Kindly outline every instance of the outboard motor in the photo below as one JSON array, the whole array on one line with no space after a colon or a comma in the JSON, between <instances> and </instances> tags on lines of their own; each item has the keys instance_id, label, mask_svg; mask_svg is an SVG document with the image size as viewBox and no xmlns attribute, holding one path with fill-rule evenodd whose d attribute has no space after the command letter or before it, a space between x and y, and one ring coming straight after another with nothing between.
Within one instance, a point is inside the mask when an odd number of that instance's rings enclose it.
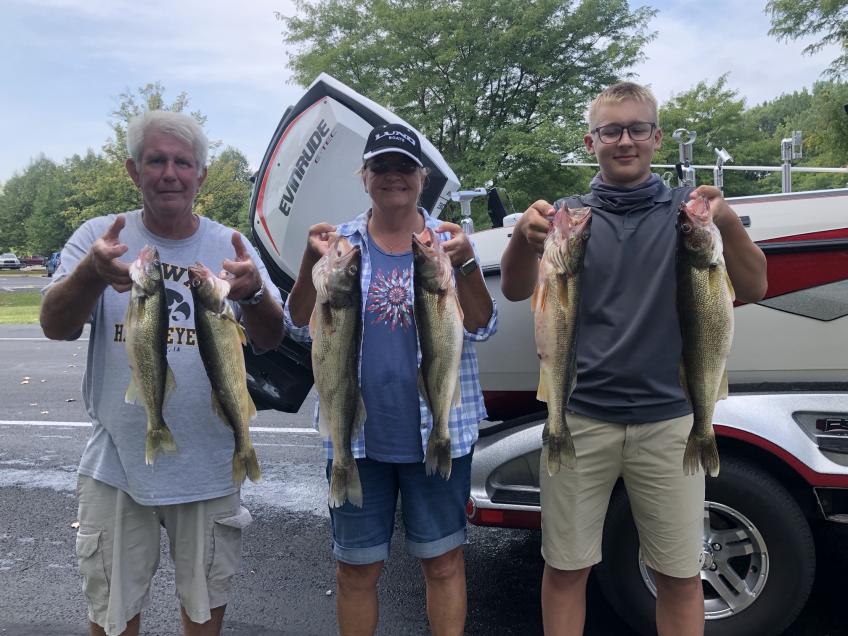
<instances>
[{"instance_id":1,"label":"outboard motor","mask_svg":"<svg viewBox=\"0 0 848 636\"><path fill-rule=\"evenodd\" d=\"M369 201L358 172L362 164L362 153L368 135L373 127L386 123L401 123L414 129L410 124L327 74L320 74L297 103L287 111L277 128L260 167L250 205L250 218L254 239L275 283L287 293L298 273L309 226L322 221L337 224L352 218L369 207ZM421 140L423 164L431 170L420 203L434 216L438 216L459 184L457 177L436 148L416 129Z\"/></svg>"}]
</instances>

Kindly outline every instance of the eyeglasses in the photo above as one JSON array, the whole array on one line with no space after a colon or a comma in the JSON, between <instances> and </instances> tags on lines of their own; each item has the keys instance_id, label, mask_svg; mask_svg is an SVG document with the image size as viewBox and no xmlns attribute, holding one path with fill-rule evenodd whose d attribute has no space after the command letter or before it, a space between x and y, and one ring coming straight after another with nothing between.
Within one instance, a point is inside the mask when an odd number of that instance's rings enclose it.
<instances>
[{"instance_id":1,"label":"eyeglasses","mask_svg":"<svg viewBox=\"0 0 848 636\"><path fill-rule=\"evenodd\" d=\"M421 166L410 160L391 160L377 158L370 159L365 163L365 167L372 172L376 174L385 174L389 172L394 171L404 174L411 174L417 171Z\"/></svg>"},{"instance_id":2,"label":"eyeglasses","mask_svg":"<svg viewBox=\"0 0 848 636\"><path fill-rule=\"evenodd\" d=\"M601 142L608 144L617 143L621 138L625 129L628 133L631 141L645 141L650 138L655 128L657 127L655 123L647 122L636 122L627 126L623 126L618 124L611 124L597 127L589 132L593 133L597 133Z\"/></svg>"}]
</instances>

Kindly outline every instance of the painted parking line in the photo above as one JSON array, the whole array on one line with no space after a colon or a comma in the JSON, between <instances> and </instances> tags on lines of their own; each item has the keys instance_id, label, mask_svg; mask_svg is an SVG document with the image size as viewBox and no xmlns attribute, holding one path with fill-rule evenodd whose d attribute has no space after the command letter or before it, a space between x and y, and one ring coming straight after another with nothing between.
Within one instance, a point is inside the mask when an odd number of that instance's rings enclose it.
<instances>
[{"instance_id":1,"label":"painted parking line","mask_svg":"<svg viewBox=\"0 0 848 636\"><path fill-rule=\"evenodd\" d=\"M0 420L0 426L33 426L37 427L78 428L84 428L91 427L91 422L51 421L23 420ZM282 427L250 427L250 432L271 433L283 433L313 435L318 435L318 431L312 428Z\"/></svg>"}]
</instances>

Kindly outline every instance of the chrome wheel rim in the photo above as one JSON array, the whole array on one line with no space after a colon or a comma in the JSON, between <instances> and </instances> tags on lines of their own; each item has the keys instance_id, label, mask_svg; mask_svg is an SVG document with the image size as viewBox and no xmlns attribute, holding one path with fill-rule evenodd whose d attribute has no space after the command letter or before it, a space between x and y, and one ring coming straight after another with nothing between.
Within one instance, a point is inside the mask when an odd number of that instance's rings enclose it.
<instances>
[{"instance_id":1,"label":"chrome wheel rim","mask_svg":"<svg viewBox=\"0 0 848 636\"><path fill-rule=\"evenodd\" d=\"M716 502L705 502L703 522L703 550L701 556L701 578L704 590L705 616L707 620L722 619L742 612L759 598L767 582L769 570L769 554L762 535L750 520L737 510ZM639 554L639 567L643 581L655 598L656 584L651 570L645 565L640 547Z\"/></svg>"}]
</instances>

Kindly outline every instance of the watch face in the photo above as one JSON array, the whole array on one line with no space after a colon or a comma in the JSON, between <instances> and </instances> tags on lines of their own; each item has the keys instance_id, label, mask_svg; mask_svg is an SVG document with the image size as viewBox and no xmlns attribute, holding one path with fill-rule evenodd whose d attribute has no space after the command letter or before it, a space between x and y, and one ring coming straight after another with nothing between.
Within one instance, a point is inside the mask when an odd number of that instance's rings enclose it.
<instances>
[{"instance_id":1,"label":"watch face","mask_svg":"<svg viewBox=\"0 0 848 636\"><path fill-rule=\"evenodd\" d=\"M465 276L469 275L471 273L476 270L478 266L476 260L470 258L470 260L462 264L459 269L461 274Z\"/></svg>"}]
</instances>

